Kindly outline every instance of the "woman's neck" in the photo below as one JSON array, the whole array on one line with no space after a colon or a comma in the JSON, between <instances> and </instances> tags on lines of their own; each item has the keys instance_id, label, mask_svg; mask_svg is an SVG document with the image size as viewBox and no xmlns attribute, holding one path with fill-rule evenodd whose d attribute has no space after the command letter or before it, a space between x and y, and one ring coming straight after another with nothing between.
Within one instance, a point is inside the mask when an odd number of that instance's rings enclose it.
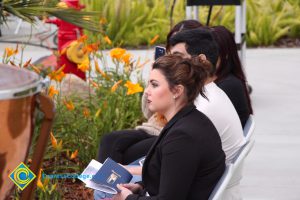
<instances>
[{"instance_id":1,"label":"woman's neck","mask_svg":"<svg viewBox=\"0 0 300 200\"><path fill-rule=\"evenodd\" d=\"M180 103L177 103L179 104L175 106L170 108L163 114L166 119L168 122L186 105L186 103L182 103L184 102Z\"/></svg>"}]
</instances>

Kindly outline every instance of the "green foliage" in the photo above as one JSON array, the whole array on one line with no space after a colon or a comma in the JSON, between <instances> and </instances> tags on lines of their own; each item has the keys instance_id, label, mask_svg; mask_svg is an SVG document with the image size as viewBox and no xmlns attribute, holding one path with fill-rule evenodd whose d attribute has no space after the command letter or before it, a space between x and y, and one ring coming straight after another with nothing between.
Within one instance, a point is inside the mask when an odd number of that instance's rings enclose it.
<instances>
[{"instance_id":1,"label":"green foliage","mask_svg":"<svg viewBox=\"0 0 300 200\"><path fill-rule=\"evenodd\" d=\"M79 12L73 9L69 8L59 8L55 5L60 1L56 0L2 0L0 8L0 25L6 22L7 18L7 12L22 19L30 23L36 23L36 18L34 17L39 17L47 15L54 16L61 19L69 22L76 25L84 28L88 30L93 31L99 32L100 28L99 24L94 22L90 20L90 18L99 14L95 12Z\"/></svg>"},{"instance_id":2,"label":"green foliage","mask_svg":"<svg viewBox=\"0 0 300 200\"><path fill-rule=\"evenodd\" d=\"M273 44L281 38L285 36L299 37L300 33L298 32L300 23L300 17L299 15L300 7L295 4L293 6L289 1L275 0L270 4L270 2L261 0L260 1L248 0L247 3L248 3L247 18L247 44L250 46L267 46Z\"/></svg>"},{"instance_id":3,"label":"green foliage","mask_svg":"<svg viewBox=\"0 0 300 200\"><path fill-rule=\"evenodd\" d=\"M158 43L165 43L166 36L169 30L170 24L169 18L171 5L173 1L169 0L162 1L156 0L112 0L102 1L82 0L87 6L87 10L101 12L101 17L105 18L107 21L103 31L112 39L115 45L132 46L147 45L151 39L157 34L159 35ZM248 46L264 46L271 45L283 37L300 37L300 0L275 0L271 1L265 0L247 0L247 32L246 37ZM235 6L214 6L213 9L210 25L222 25L234 32ZM174 12L174 24L185 18L185 0L177 0ZM208 12L208 6L200 6L200 21L205 25Z\"/></svg>"},{"instance_id":4,"label":"green foliage","mask_svg":"<svg viewBox=\"0 0 300 200\"><path fill-rule=\"evenodd\" d=\"M126 95L127 88L123 84L130 78L122 74L118 74L111 72L105 72L111 77L109 81L100 76L93 78L94 83L98 84L100 88L95 88L95 93L90 94L89 98L82 99L77 96L70 96L66 103L64 98L57 99L57 112L53 130L56 138L63 141L63 149L69 149L72 151L78 150L79 152L78 157L80 161L81 170L90 160L95 158L99 144L102 135L117 130L134 128L142 120L142 115L140 105L141 94ZM124 80L122 82L115 92L112 92L111 89L115 83L120 80ZM71 101L74 105L74 110L68 110L65 104ZM87 117L83 112L88 112Z\"/></svg>"},{"instance_id":5,"label":"green foliage","mask_svg":"<svg viewBox=\"0 0 300 200\"><path fill-rule=\"evenodd\" d=\"M172 1L167 1L155 0L151 1L147 0L116 0L98 1L84 0L81 2L87 5L87 10L94 11L101 11L101 18L105 18L108 24L104 24L104 31L112 40L114 45L117 46L123 45L128 46L149 45L152 38L158 35L160 36L156 42L161 43L165 42L165 37L169 30L170 26L170 19L169 19L171 4ZM184 3L183 1L179 1L175 8L174 22L184 17L183 7Z\"/></svg>"}]
</instances>

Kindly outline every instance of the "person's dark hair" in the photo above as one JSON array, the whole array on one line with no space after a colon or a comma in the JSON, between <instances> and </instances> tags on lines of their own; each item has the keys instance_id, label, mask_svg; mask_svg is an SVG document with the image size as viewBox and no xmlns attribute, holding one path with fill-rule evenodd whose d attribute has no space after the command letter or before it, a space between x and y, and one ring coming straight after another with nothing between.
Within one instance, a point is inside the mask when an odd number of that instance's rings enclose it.
<instances>
[{"instance_id":1,"label":"person's dark hair","mask_svg":"<svg viewBox=\"0 0 300 200\"><path fill-rule=\"evenodd\" d=\"M165 77L169 85L171 91L175 86L180 84L184 86L185 90L185 94L187 99L187 103L193 103L197 96L200 94L205 98L204 91L203 87L208 76L208 71L211 67L211 63L207 60L202 60L197 56L190 59L186 58L182 58L181 56L175 55L165 55L156 60L153 65L152 69L156 69L160 70Z\"/></svg>"},{"instance_id":2,"label":"person's dark hair","mask_svg":"<svg viewBox=\"0 0 300 200\"><path fill-rule=\"evenodd\" d=\"M247 95L248 107L251 114L253 113L253 108L252 110L251 102L247 87L247 81L239 58L237 49L235 41L233 35L233 33L223 26L215 26L210 28L213 36L219 48L219 55L220 61L219 65L216 70L216 74L217 78L215 81L216 82L220 81L227 77L230 74L232 74L242 81L245 90Z\"/></svg>"},{"instance_id":3,"label":"person's dark hair","mask_svg":"<svg viewBox=\"0 0 300 200\"><path fill-rule=\"evenodd\" d=\"M191 20L184 20L176 24L170 31L167 36L167 40L166 49L168 53L170 51L170 47L169 40L171 37L172 36L178 32L186 30L195 29L203 26L199 21L190 19Z\"/></svg>"},{"instance_id":4,"label":"person's dark hair","mask_svg":"<svg viewBox=\"0 0 300 200\"><path fill-rule=\"evenodd\" d=\"M172 36L169 41L170 46L174 46L179 43L185 43L187 53L188 53L192 56L197 56L200 54L204 54L207 58L212 64L212 67L210 71L210 75L214 75L216 69L216 65L218 57L218 47L209 29L203 27L203 28L192 29L190 30L181 31Z\"/></svg>"}]
</instances>

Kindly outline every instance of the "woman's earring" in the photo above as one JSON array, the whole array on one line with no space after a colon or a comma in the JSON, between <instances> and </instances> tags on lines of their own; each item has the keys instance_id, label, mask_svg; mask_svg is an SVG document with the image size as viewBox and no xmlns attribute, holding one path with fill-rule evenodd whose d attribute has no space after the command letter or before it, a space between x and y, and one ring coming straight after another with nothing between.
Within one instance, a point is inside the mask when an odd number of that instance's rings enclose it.
<instances>
[{"instance_id":1,"label":"woman's earring","mask_svg":"<svg viewBox=\"0 0 300 200\"><path fill-rule=\"evenodd\" d=\"M173 99L176 99L176 96L173 96Z\"/></svg>"}]
</instances>

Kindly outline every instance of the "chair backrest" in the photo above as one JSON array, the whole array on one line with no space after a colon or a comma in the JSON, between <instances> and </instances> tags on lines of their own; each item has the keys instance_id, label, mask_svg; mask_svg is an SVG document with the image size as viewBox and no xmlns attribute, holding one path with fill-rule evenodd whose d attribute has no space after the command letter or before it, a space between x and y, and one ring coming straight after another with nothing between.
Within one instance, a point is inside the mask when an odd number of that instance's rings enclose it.
<instances>
[{"instance_id":1,"label":"chair backrest","mask_svg":"<svg viewBox=\"0 0 300 200\"><path fill-rule=\"evenodd\" d=\"M233 160L232 163L233 167L232 172L232 176L230 181L228 185L228 189L229 188L235 185L238 185L239 183L242 178L243 167L244 165L244 161L247 156L253 147L254 143L254 140L250 140L252 141L249 141L244 145L240 148L236 156Z\"/></svg>"},{"instance_id":2,"label":"chair backrest","mask_svg":"<svg viewBox=\"0 0 300 200\"><path fill-rule=\"evenodd\" d=\"M239 150L236 156L233 160L232 162L234 169L238 168L243 162L244 160L247 156L253 147L254 143L254 140L250 140L252 141L247 141Z\"/></svg>"},{"instance_id":3,"label":"chair backrest","mask_svg":"<svg viewBox=\"0 0 300 200\"><path fill-rule=\"evenodd\" d=\"M248 141L251 139L251 138L253 134L255 126L255 122L253 116L254 115L250 115L245 125L243 130L244 136L247 142Z\"/></svg>"},{"instance_id":4,"label":"chair backrest","mask_svg":"<svg viewBox=\"0 0 300 200\"><path fill-rule=\"evenodd\" d=\"M231 162L230 164L226 165L225 171L212 192L209 198L209 200L216 200L221 199L222 195L231 179L232 175L233 165Z\"/></svg>"},{"instance_id":5,"label":"chair backrest","mask_svg":"<svg viewBox=\"0 0 300 200\"><path fill-rule=\"evenodd\" d=\"M221 200L224 193L226 189L230 188L233 185L235 185L239 183L239 182L242 177L242 172L244 161L247 156L253 147L254 143L254 141L249 141L243 146L242 146L234 159L229 165L227 165L225 170L221 178L215 187L209 198L209 200Z\"/></svg>"}]
</instances>

